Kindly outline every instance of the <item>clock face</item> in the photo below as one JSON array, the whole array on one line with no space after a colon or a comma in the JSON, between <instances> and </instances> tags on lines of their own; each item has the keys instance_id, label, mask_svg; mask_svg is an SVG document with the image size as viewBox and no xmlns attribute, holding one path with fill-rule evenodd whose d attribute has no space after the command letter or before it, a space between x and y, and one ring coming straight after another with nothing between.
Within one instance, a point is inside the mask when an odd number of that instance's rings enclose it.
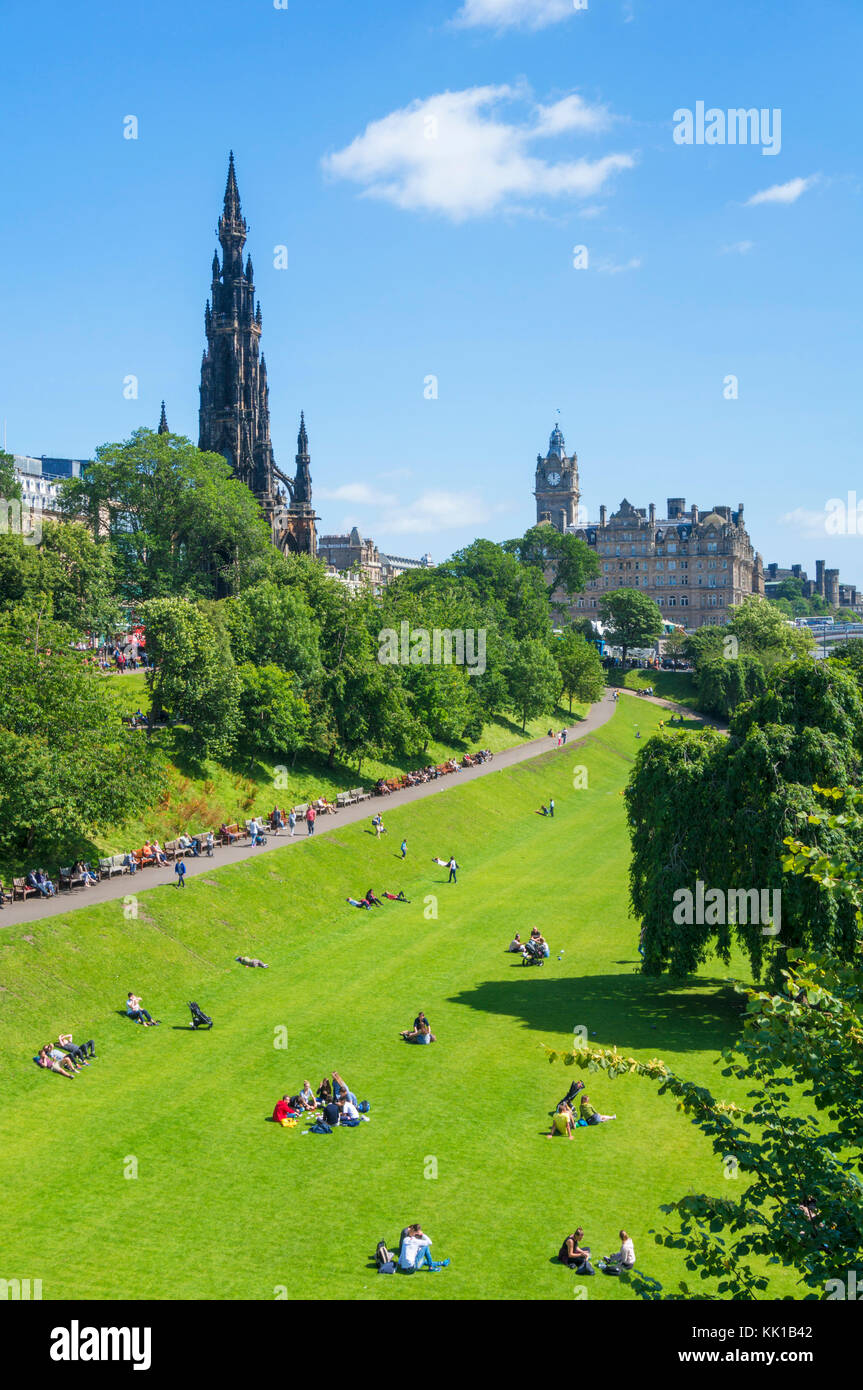
<instances>
[{"instance_id":1,"label":"clock face","mask_svg":"<svg viewBox=\"0 0 863 1390\"><path fill-rule=\"evenodd\" d=\"M554 471L547 473L547 481L550 486L555 487L561 482L561 476L559 472Z\"/></svg>"}]
</instances>

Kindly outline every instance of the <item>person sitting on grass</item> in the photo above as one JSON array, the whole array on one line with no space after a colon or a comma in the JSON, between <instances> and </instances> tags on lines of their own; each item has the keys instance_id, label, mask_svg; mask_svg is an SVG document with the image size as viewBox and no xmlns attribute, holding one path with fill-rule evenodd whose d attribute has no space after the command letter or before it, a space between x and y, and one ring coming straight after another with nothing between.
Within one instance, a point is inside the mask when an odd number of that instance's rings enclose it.
<instances>
[{"instance_id":1,"label":"person sitting on grass","mask_svg":"<svg viewBox=\"0 0 863 1390\"><path fill-rule=\"evenodd\" d=\"M345 1096L355 1104L357 1103L357 1097L348 1087L340 1073L334 1071L332 1074L333 1084L333 1098L338 1101Z\"/></svg>"},{"instance_id":2,"label":"person sitting on grass","mask_svg":"<svg viewBox=\"0 0 863 1390\"><path fill-rule=\"evenodd\" d=\"M318 1107L318 1102L308 1080L305 1080L301 1091L297 1097L300 1109L315 1111Z\"/></svg>"},{"instance_id":3,"label":"person sitting on grass","mask_svg":"<svg viewBox=\"0 0 863 1390\"><path fill-rule=\"evenodd\" d=\"M360 1113L355 1102L345 1095L339 1102L340 1112L340 1122L342 1125L357 1126L361 1121L369 1120L367 1116Z\"/></svg>"},{"instance_id":4,"label":"person sitting on grass","mask_svg":"<svg viewBox=\"0 0 863 1390\"><path fill-rule=\"evenodd\" d=\"M366 903L371 907L377 905L381 905L381 900L375 896L372 888L368 888L365 898Z\"/></svg>"},{"instance_id":5,"label":"person sitting on grass","mask_svg":"<svg viewBox=\"0 0 863 1390\"><path fill-rule=\"evenodd\" d=\"M585 1120L588 1125L594 1125L616 1119L616 1114L606 1115L599 1113L592 1104L586 1092L582 1097L580 1104L580 1117Z\"/></svg>"},{"instance_id":6,"label":"person sitting on grass","mask_svg":"<svg viewBox=\"0 0 863 1390\"><path fill-rule=\"evenodd\" d=\"M520 935L517 931L507 949L509 953L524 954L524 945L521 940Z\"/></svg>"},{"instance_id":7,"label":"person sitting on grass","mask_svg":"<svg viewBox=\"0 0 863 1390\"><path fill-rule=\"evenodd\" d=\"M446 1267L450 1264L449 1258L443 1261L433 1261L430 1252L431 1240L424 1234L418 1222L405 1229L401 1237L398 1268L406 1272L414 1272L425 1267L434 1272Z\"/></svg>"},{"instance_id":8,"label":"person sitting on grass","mask_svg":"<svg viewBox=\"0 0 863 1390\"><path fill-rule=\"evenodd\" d=\"M547 960L550 956L550 949L548 944L542 935L538 935L535 939L535 944L538 949L541 956Z\"/></svg>"},{"instance_id":9,"label":"person sitting on grass","mask_svg":"<svg viewBox=\"0 0 863 1390\"><path fill-rule=\"evenodd\" d=\"M36 1059L39 1066L61 1074L74 1077L78 1072L69 1057L58 1051L49 1043L41 1049Z\"/></svg>"},{"instance_id":10,"label":"person sitting on grass","mask_svg":"<svg viewBox=\"0 0 863 1390\"><path fill-rule=\"evenodd\" d=\"M72 1034L60 1034L58 1038L58 1046L71 1057L75 1065L89 1065L88 1056L88 1049L90 1058L95 1058L95 1045L92 1039L80 1045L74 1045Z\"/></svg>"},{"instance_id":11,"label":"person sitting on grass","mask_svg":"<svg viewBox=\"0 0 863 1390\"><path fill-rule=\"evenodd\" d=\"M325 1106L333 1098L331 1082L327 1076L325 1076L316 1094L319 1103L321 1107Z\"/></svg>"},{"instance_id":12,"label":"person sitting on grass","mask_svg":"<svg viewBox=\"0 0 863 1390\"><path fill-rule=\"evenodd\" d=\"M570 1106L565 1102L561 1102L553 1116L550 1130L546 1137L552 1138L556 1135L565 1135L570 1141L573 1137L574 1114Z\"/></svg>"},{"instance_id":13,"label":"person sitting on grass","mask_svg":"<svg viewBox=\"0 0 863 1390\"><path fill-rule=\"evenodd\" d=\"M291 1103L291 1099L287 1096L283 1096L275 1105L272 1117L275 1122L286 1128L289 1121L293 1114L293 1109Z\"/></svg>"},{"instance_id":14,"label":"person sitting on grass","mask_svg":"<svg viewBox=\"0 0 863 1390\"><path fill-rule=\"evenodd\" d=\"M621 1228L619 1235L621 1242L621 1247L619 1251L612 1254L599 1262L599 1267L605 1274L617 1276L624 1270L628 1271L634 1268L636 1260L633 1241L626 1231Z\"/></svg>"},{"instance_id":15,"label":"person sitting on grass","mask_svg":"<svg viewBox=\"0 0 863 1390\"><path fill-rule=\"evenodd\" d=\"M534 813L544 816L549 816L550 812L548 807L544 804L540 805L542 806Z\"/></svg>"},{"instance_id":16,"label":"person sitting on grass","mask_svg":"<svg viewBox=\"0 0 863 1390\"><path fill-rule=\"evenodd\" d=\"M411 1030L406 1030L401 1033L401 1036L406 1042L414 1044L429 1044L436 1041L436 1037L431 1031L427 1022Z\"/></svg>"},{"instance_id":17,"label":"person sitting on grass","mask_svg":"<svg viewBox=\"0 0 863 1390\"><path fill-rule=\"evenodd\" d=\"M583 1246L584 1232L579 1226L574 1233L564 1239L558 1255L560 1262L575 1270L582 1275L594 1275L595 1271L590 1262L590 1247Z\"/></svg>"},{"instance_id":18,"label":"person sitting on grass","mask_svg":"<svg viewBox=\"0 0 863 1390\"><path fill-rule=\"evenodd\" d=\"M340 1122L341 1114L340 1106L336 1100L331 1097L323 1106L322 1111L322 1119L333 1128L338 1126Z\"/></svg>"},{"instance_id":19,"label":"person sitting on grass","mask_svg":"<svg viewBox=\"0 0 863 1390\"><path fill-rule=\"evenodd\" d=\"M141 998L130 991L128 994L126 1004L126 1010L130 1018L144 1026L155 1026L155 1023L148 1011L142 1007L142 1002Z\"/></svg>"}]
</instances>

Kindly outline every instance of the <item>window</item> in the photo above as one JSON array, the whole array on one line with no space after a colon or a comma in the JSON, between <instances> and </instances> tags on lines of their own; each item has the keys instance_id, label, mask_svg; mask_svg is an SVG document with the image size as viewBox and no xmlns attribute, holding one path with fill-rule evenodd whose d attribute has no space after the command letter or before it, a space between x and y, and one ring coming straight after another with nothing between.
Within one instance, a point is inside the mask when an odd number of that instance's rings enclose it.
<instances>
[{"instance_id":1,"label":"window","mask_svg":"<svg viewBox=\"0 0 863 1390\"><path fill-rule=\"evenodd\" d=\"M677 566L677 561L669 561L667 567L669 571L674 571Z\"/></svg>"},{"instance_id":2,"label":"window","mask_svg":"<svg viewBox=\"0 0 863 1390\"><path fill-rule=\"evenodd\" d=\"M677 554L677 544L668 544L667 549L667 554Z\"/></svg>"},{"instance_id":3,"label":"window","mask_svg":"<svg viewBox=\"0 0 863 1390\"><path fill-rule=\"evenodd\" d=\"M669 606L676 606L676 597L670 596L667 601Z\"/></svg>"},{"instance_id":4,"label":"window","mask_svg":"<svg viewBox=\"0 0 863 1390\"><path fill-rule=\"evenodd\" d=\"M680 601L680 607L687 606L689 601L687 596L681 596Z\"/></svg>"},{"instance_id":5,"label":"window","mask_svg":"<svg viewBox=\"0 0 863 1390\"><path fill-rule=\"evenodd\" d=\"M658 572L663 570L664 565L663 561L657 561L655 567L656 571Z\"/></svg>"}]
</instances>

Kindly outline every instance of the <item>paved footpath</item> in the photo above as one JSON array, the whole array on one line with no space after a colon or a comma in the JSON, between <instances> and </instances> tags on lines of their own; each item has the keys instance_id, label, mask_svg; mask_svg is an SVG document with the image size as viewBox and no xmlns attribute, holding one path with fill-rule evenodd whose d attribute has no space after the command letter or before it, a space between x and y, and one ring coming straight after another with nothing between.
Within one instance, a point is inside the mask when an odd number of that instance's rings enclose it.
<instances>
[{"instance_id":1,"label":"paved footpath","mask_svg":"<svg viewBox=\"0 0 863 1390\"><path fill-rule=\"evenodd\" d=\"M561 753L606 724L614 714L615 704L608 689L602 700L592 706L585 718L567 730L568 742L559 749L547 736L496 753L492 760L428 782L343 808L334 815L318 815L315 824L315 837L338 831L344 825L366 820L378 811L386 815L401 806L445 791L545 754L554 755ZM134 876L125 874L83 889L50 898L7 904L0 914L0 928L68 914L81 908L122 898L126 895L175 882L173 865L139 871ZM253 847L247 844L217 849L213 857L186 858L187 881L224 865L259 857L273 850L302 844L310 838L304 824L298 823L296 835L292 839L286 829L279 835L269 834L267 846Z\"/></svg>"}]
</instances>

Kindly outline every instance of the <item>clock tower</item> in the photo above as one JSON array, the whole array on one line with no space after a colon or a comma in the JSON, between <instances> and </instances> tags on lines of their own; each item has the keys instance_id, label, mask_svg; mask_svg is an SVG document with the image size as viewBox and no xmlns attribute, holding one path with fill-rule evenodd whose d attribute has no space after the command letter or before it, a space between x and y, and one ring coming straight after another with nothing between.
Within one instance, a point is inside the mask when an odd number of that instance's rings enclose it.
<instances>
[{"instance_id":1,"label":"clock tower","mask_svg":"<svg viewBox=\"0 0 863 1390\"><path fill-rule=\"evenodd\" d=\"M537 455L534 493L537 509L537 522L549 522L562 533L579 522L578 510L580 496L577 457L575 453L567 457L565 442L559 426L555 425L550 437L548 456Z\"/></svg>"}]
</instances>

